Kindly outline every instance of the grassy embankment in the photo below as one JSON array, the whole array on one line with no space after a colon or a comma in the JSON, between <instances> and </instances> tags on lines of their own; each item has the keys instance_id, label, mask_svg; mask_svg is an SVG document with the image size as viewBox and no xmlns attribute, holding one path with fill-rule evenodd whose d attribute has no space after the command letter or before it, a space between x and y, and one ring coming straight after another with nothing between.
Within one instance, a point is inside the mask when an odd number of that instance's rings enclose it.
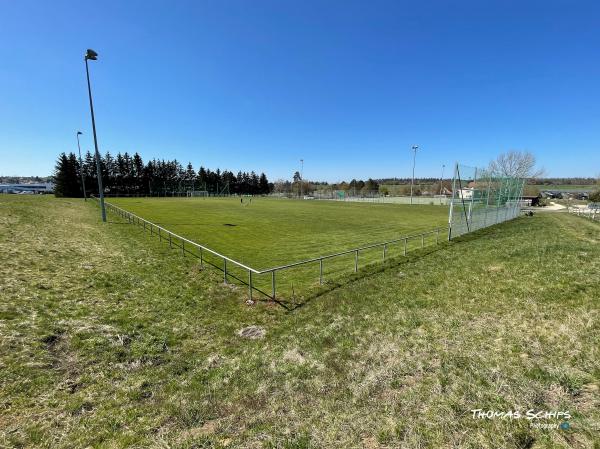
<instances>
[{"instance_id":1,"label":"grassy embankment","mask_svg":"<svg viewBox=\"0 0 600 449\"><path fill-rule=\"evenodd\" d=\"M99 223L97 209L80 201L33 197L0 196L0 248L4 257L0 269L0 447L223 447L234 448L449 447L493 448L600 447L600 373L598 293L600 289L600 224L565 214L547 214L516 220L410 259L317 297L291 313L271 303L244 306L244 291L221 285L219 273L199 270L191 258L185 259L132 226ZM491 410L568 410L573 416L570 430L543 430L532 428L527 420L473 420L471 409ZM248 324L265 328L264 339L245 340L235 333Z\"/></svg>"}]
</instances>

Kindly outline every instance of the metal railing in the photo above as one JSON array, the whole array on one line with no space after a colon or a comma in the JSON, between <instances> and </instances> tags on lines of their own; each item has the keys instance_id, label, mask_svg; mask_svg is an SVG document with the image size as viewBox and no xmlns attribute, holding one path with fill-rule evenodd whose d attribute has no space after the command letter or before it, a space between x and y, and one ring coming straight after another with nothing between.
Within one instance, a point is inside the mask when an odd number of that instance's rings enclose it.
<instances>
[{"instance_id":1,"label":"metal railing","mask_svg":"<svg viewBox=\"0 0 600 449\"><path fill-rule=\"evenodd\" d=\"M133 224L141 227L152 235L156 234L160 241L165 240L171 248L175 247L180 249L183 256L189 254L199 259L201 266L208 264L222 271L224 283L228 283L230 277L248 286L248 299L253 300L253 290L273 300L277 300L277 273L291 268L318 263L319 267L319 286L324 284L324 261L347 255L354 254L354 273L359 271L359 256L362 251L378 248L382 249L381 261L385 262L389 258L387 254L390 245L402 244L402 255L406 256L409 251L409 242L416 240L420 241L419 248L424 248L426 237L435 235L435 245L439 244L441 231L446 232L446 228L437 228L421 233L409 235L386 241L363 246L339 252L262 270L255 269L209 248L170 231L150 221L108 202L105 202L106 210ZM271 292L267 293L254 285L253 280L254 275L264 275L271 274ZM247 273L247 281L235 275L231 270L230 264L241 269ZM222 262L220 266L207 259L205 253L215 256ZM97 200L96 196L91 197Z\"/></svg>"},{"instance_id":2,"label":"metal railing","mask_svg":"<svg viewBox=\"0 0 600 449\"><path fill-rule=\"evenodd\" d=\"M587 218L593 221L597 221L600 220L600 209L595 207L580 208L576 207L568 207L567 211L572 214L583 217Z\"/></svg>"}]
</instances>

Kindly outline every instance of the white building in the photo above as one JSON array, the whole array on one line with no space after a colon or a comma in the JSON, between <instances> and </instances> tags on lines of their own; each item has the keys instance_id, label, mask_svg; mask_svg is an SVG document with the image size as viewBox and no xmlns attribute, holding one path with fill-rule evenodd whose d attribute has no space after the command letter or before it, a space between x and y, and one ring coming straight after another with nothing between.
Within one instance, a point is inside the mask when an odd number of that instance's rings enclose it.
<instances>
[{"instance_id":1,"label":"white building","mask_svg":"<svg viewBox=\"0 0 600 449\"><path fill-rule=\"evenodd\" d=\"M7 193L18 194L29 193L33 194L44 193L52 193L54 190L54 183L33 183L29 184L25 183L26 184L0 184L0 193Z\"/></svg>"}]
</instances>

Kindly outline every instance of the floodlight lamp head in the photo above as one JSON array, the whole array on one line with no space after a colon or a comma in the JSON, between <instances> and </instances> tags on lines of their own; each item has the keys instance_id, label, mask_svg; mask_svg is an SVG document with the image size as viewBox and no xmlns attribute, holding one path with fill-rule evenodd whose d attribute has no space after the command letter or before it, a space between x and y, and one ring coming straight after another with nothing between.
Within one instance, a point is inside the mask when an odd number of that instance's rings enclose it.
<instances>
[{"instance_id":1,"label":"floodlight lamp head","mask_svg":"<svg viewBox=\"0 0 600 449\"><path fill-rule=\"evenodd\" d=\"M98 56L97 52L91 49L87 49L85 56L85 59L88 60L97 60L97 56Z\"/></svg>"},{"instance_id":2,"label":"floodlight lamp head","mask_svg":"<svg viewBox=\"0 0 600 449\"><path fill-rule=\"evenodd\" d=\"M82 135L83 133L81 131L77 131L77 135Z\"/></svg>"},{"instance_id":3,"label":"floodlight lamp head","mask_svg":"<svg viewBox=\"0 0 600 449\"><path fill-rule=\"evenodd\" d=\"M414 145L413 144L412 149L416 151L419 147L417 146L419 145Z\"/></svg>"}]
</instances>

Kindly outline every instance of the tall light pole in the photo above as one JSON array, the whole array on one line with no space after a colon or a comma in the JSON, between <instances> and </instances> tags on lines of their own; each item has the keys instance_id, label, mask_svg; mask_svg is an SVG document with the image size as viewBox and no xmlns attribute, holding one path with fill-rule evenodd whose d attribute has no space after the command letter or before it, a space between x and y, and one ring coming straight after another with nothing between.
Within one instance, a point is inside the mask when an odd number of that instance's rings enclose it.
<instances>
[{"instance_id":1,"label":"tall light pole","mask_svg":"<svg viewBox=\"0 0 600 449\"><path fill-rule=\"evenodd\" d=\"M100 202L101 208L102 222L107 222L104 200L104 194L102 180L100 156L98 148L94 114L89 72L88 60L97 60L98 53L91 49L87 49L84 59L85 59L86 72L90 107L95 150L95 154Z\"/></svg>"},{"instance_id":2,"label":"tall light pole","mask_svg":"<svg viewBox=\"0 0 600 449\"><path fill-rule=\"evenodd\" d=\"M303 159L300 159L301 164L300 179L300 198L303 199L303 161L304 163Z\"/></svg>"},{"instance_id":3,"label":"tall light pole","mask_svg":"<svg viewBox=\"0 0 600 449\"><path fill-rule=\"evenodd\" d=\"M418 148L417 144L412 146L413 154L413 167L412 171L411 190L410 203L412 206L413 202L413 189L414 181L415 169L416 157L416 153Z\"/></svg>"},{"instance_id":4,"label":"tall light pole","mask_svg":"<svg viewBox=\"0 0 600 449\"><path fill-rule=\"evenodd\" d=\"M81 177L83 194L84 198L84 201L87 201L86 195L85 182L84 177L82 160L81 153L79 137L80 134L81 136L83 132L77 131L76 135L78 147L79 155L80 173Z\"/></svg>"},{"instance_id":5,"label":"tall light pole","mask_svg":"<svg viewBox=\"0 0 600 449\"><path fill-rule=\"evenodd\" d=\"M443 178L444 174L445 164L443 164L442 167L442 172L440 180L440 193L438 194L442 195L443 189Z\"/></svg>"}]
</instances>

